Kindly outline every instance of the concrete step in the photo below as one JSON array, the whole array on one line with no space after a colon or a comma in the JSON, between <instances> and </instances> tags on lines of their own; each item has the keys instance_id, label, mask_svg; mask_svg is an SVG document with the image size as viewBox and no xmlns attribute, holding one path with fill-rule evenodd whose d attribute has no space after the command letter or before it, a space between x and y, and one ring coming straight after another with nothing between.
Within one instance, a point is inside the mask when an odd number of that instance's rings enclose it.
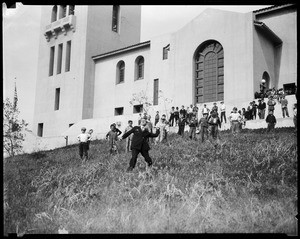
<instances>
[{"instance_id":1,"label":"concrete step","mask_svg":"<svg viewBox=\"0 0 300 239\"><path fill-rule=\"evenodd\" d=\"M244 127L250 129L267 128L267 124L265 120L266 119L260 119L258 120L252 120L246 121L246 126ZM286 127L294 127L293 117L287 117L285 118L277 118L276 120L277 122L275 127L277 128Z\"/></svg>"}]
</instances>

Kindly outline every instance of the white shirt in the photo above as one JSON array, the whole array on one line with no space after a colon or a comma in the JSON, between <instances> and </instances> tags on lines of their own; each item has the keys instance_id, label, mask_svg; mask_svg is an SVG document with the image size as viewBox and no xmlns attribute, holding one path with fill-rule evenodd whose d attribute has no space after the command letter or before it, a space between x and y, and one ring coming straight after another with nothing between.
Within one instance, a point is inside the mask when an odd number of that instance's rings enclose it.
<instances>
[{"instance_id":1,"label":"white shirt","mask_svg":"<svg viewBox=\"0 0 300 239\"><path fill-rule=\"evenodd\" d=\"M82 133L77 136L77 137L80 143L81 142L87 142L89 138L89 135L85 133Z\"/></svg>"},{"instance_id":2,"label":"white shirt","mask_svg":"<svg viewBox=\"0 0 300 239\"><path fill-rule=\"evenodd\" d=\"M236 120L234 121L240 121L241 117L241 115L240 114L236 112L237 113L232 113L229 115L230 121Z\"/></svg>"},{"instance_id":3,"label":"white shirt","mask_svg":"<svg viewBox=\"0 0 300 239\"><path fill-rule=\"evenodd\" d=\"M202 109L202 114L207 113L208 113L208 111L209 109L205 107Z\"/></svg>"},{"instance_id":4,"label":"white shirt","mask_svg":"<svg viewBox=\"0 0 300 239\"><path fill-rule=\"evenodd\" d=\"M226 106L225 108L225 104L221 104L220 106L220 110L221 112L225 112Z\"/></svg>"}]
</instances>

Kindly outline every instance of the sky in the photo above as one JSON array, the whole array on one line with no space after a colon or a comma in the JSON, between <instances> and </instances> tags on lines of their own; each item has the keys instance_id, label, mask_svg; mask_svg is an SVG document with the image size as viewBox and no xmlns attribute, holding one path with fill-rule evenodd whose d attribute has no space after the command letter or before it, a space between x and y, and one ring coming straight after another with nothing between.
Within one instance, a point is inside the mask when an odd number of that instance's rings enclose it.
<instances>
[{"instance_id":1,"label":"sky","mask_svg":"<svg viewBox=\"0 0 300 239\"><path fill-rule=\"evenodd\" d=\"M29 123L28 129L32 129L33 116L34 112L35 93L37 74L37 65L39 37L43 37L40 33L41 6L35 5L24 5L17 3L15 9L6 8L5 4L3 4L3 80L3 99L7 98L13 99L15 82L17 86L18 100L18 105L20 112L19 118L24 120ZM212 5L176 5L174 6L170 5L166 6L160 5L149 5L141 7L141 42L148 41L153 37L177 31L197 16L207 8L215 8L230 11L244 13L271 6L269 5L226 5L222 6Z\"/></svg>"}]
</instances>

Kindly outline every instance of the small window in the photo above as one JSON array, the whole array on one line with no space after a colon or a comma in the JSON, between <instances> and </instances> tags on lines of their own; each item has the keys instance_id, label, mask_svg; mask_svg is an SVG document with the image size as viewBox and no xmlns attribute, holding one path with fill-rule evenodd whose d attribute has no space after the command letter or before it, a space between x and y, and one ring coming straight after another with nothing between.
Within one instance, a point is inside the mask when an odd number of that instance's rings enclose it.
<instances>
[{"instance_id":1,"label":"small window","mask_svg":"<svg viewBox=\"0 0 300 239\"><path fill-rule=\"evenodd\" d=\"M124 109L124 107L117 107L119 108L115 108L115 116L122 115L123 115Z\"/></svg>"},{"instance_id":2,"label":"small window","mask_svg":"<svg viewBox=\"0 0 300 239\"><path fill-rule=\"evenodd\" d=\"M60 88L56 88L55 95L55 105L54 110L59 110L60 95Z\"/></svg>"},{"instance_id":3,"label":"small window","mask_svg":"<svg viewBox=\"0 0 300 239\"><path fill-rule=\"evenodd\" d=\"M39 137L43 137L43 123L39 123L38 125L38 129L37 134Z\"/></svg>"},{"instance_id":4,"label":"small window","mask_svg":"<svg viewBox=\"0 0 300 239\"><path fill-rule=\"evenodd\" d=\"M140 56L136 59L135 64L135 78L136 80L143 79L144 77L144 58L141 56Z\"/></svg>"},{"instance_id":5,"label":"small window","mask_svg":"<svg viewBox=\"0 0 300 239\"><path fill-rule=\"evenodd\" d=\"M71 41L68 41L66 47L66 57L65 68L65 72L66 72L70 71L70 67L71 51Z\"/></svg>"},{"instance_id":6,"label":"small window","mask_svg":"<svg viewBox=\"0 0 300 239\"><path fill-rule=\"evenodd\" d=\"M73 123L71 123L70 125L69 123L69 127L70 127L75 124Z\"/></svg>"},{"instance_id":7,"label":"small window","mask_svg":"<svg viewBox=\"0 0 300 239\"><path fill-rule=\"evenodd\" d=\"M120 61L117 65L117 78L116 82L117 84L122 83L124 82L125 74L125 65L124 61Z\"/></svg>"},{"instance_id":8,"label":"small window","mask_svg":"<svg viewBox=\"0 0 300 239\"><path fill-rule=\"evenodd\" d=\"M49 68L49 76L52 76L53 74L54 64L54 60L55 48L54 46L50 48L50 53Z\"/></svg>"},{"instance_id":9,"label":"small window","mask_svg":"<svg viewBox=\"0 0 300 239\"><path fill-rule=\"evenodd\" d=\"M141 104L139 105L134 105L133 108L133 113L142 113L143 111L143 105Z\"/></svg>"},{"instance_id":10,"label":"small window","mask_svg":"<svg viewBox=\"0 0 300 239\"><path fill-rule=\"evenodd\" d=\"M119 15L120 7L118 5L114 5L113 7L112 20L112 31L117 32L119 31Z\"/></svg>"},{"instance_id":11,"label":"small window","mask_svg":"<svg viewBox=\"0 0 300 239\"><path fill-rule=\"evenodd\" d=\"M63 46L63 45L64 44L59 44L58 47L57 63L57 74L60 74L61 73L62 63Z\"/></svg>"},{"instance_id":12,"label":"small window","mask_svg":"<svg viewBox=\"0 0 300 239\"><path fill-rule=\"evenodd\" d=\"M168 51L170 51L170 44L167 45L167 46L163 48L163 60L168 59Z\"/></svg>"}]
</instances>

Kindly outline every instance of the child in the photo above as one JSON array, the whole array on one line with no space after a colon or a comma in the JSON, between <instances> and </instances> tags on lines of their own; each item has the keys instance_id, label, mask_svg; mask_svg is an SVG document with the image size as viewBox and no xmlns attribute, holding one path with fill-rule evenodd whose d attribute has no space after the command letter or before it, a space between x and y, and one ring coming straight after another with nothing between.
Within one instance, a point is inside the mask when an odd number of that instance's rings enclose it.
<instances>
[{"instance_id":1,"label":"child","mask_svg":"<svg viewBox=\"0 0 300 239\"><path fill-rule=\"evenodd\" d=\"M268 109L269 113L271 110L273 114L275 108L276 102L273 98L273 96L270 96L269 99L268 103L267 101Z\"/></svg>"},{"instance_id":2,"label":"child","mask_svg":"<svg viewBox=\"0 0 300 239\"><path fill-rule=\"evenodd\" d=\"M129 136L131 137L126 138L126 145L125 149L126 153L131 151L131 147L132 135ZM133 125L133 121L131 120L129 120L128 123L128 125L125 129L125 133L129 131L133 128L132 123Z\"/></svg>"},{"instance_id":3,"label":"child","mask_svg":"<svg viewBox=\"0 0 300 239\"><path fill-rule=\"evenodd\" d=\"M208 113L204 113L202 118L199 120L200 130L200 134L202 144L204 141L204 135L206 135L206 139L208 139L208 125L209 127L208 120Z\"/></svg>"},{"instance_id":4,"label":"child","mask_svg":"<svg viewBox=\"0 0 300 239\"><path fill-rule=\"evenodd\" d=\"M93 129L90 129L88 132L89 140L88 138L87 145L87 149L89 150L90 143L92 138Z\"/></svg>"},{"instance_id":5,"label":"child","mask_svg":"<svg viewBox=\"0 0 300 239\"><path fill-rule=\"evenodd\" d=\"M266 118L266 122L268 123L267 132L271 132L269 131L274 130L276 123L276 119L274 115L273 116L273 111L269 111L269 113L267 117Z\"/></svg>"},{"instance_id":6,"label":"child","mask_svg":"<svg viewBox=\"0 0 300 239\"><path fill-rule=\"evenodd\" d=\"M184 130L186 122L184 117L183 114L180 114L178 122L178 127L179 127L178 131L178 135L181 135L183 138L184 134Z\"/></svg>"},{"instance_id":7,"label":"child","mask_svg":"<svg viewBox=\"0 0 300 239\"><path fill-rule=\"evenodd\" d=\"M137 158L139 153L141 153L148 165L149 166L153 165L152 164L152 159L150 158L149 153L148 153L150 149L147 138L152 137L157 137L159 134L159 129L157 129L155 134L149 132L146 126L147 122L145 119L141 119L141 124L142 125L133 127L130 131L126 132L122 137L122 139L124 139L130 135L133 134L131 147L132 157L130 161L129 168L128 166L127 172L132 171L136 164Z\"/></svg>"},{"instance_id":8,"label":"child","mask_svg":"<svg viewBox=\"0 0 300 239\"><path fill-rule=\"evenodd\" d=\"M117 153L118 151L117 144L116 142L118 141L118 137L122 132L118 129L117 129L115 124L111 124L110 127L111 130L107 133L106 138L107 139L109 140L110 154Z\"/></svg>"},{"instance_id":9,"label":"child","mask_svg":"<svg viewBox=\"0 0 300 239\"><path fill-rule=\"evenodd\" d=\"M196 128L198 127L198 123L195 116L193 115L191 118L191 119L189 123L189 138L192 139L196 140Z\"/></svg>"},{"instance_id":10,"label":"child","mask_svg":"<svg viewBox=\"0 0 300 239\"><path fill-rule=\"evenodd\" d=\"M229 119L231 123L232 126L231 131L234 135L234 133L239 133L240 131L240 125L241 119L242 119L240 114L237 112L237 108L235 107L234 106L233 111L229 116Z\"/></svg>"},{"instance_id":11,"label":"child","mask_svg":"<svg viewBox=\"0 0 300 239\"><path fill-rule=\"evenodd\" d=\"M220 129L221 127L221 123L217 112L216 111L212 111L211 114L208 119L209 127L210 131L209 129L212 138L215 139L219 138L218 129L218 125Z\"/></svg>"},{"instance_id":12,"label":"child","mask_svg":"<svg viewBox=\"0 0 300 239\"><path fill-rule=\"evenodd\" d=\"M174 112L175 124L175 128L178 124L179 116L179 109L177 106Z\"/></svg>"},{"instance_id":13,"label":"child","mask_svg":"<svg viewBox=\"0 0 300 239\"><path fill-rule=\"evenodd\" d=\"M218 112L218 108L217 103L213 103L213 107L212 107L211 111L216 111L217 114Z\"/></svg>"},{"instance_id":14,"label":"child","mask_svg":"<svg viewBox=\"0 0 300 239\"><path fill-rule=\"evenodd\" d=\"M159 137L156 138L156 143L158 142L162 142L167 141L167 134L169 131L169 126L167 121L166 120L166 116L164 113L161 118L161 121L155 126L160 129L160 132Z\"/></svg>"},{"instance_id":15,"label":"child","mask_svg":"<svg viewBox=\"0 0 300 239\"><path fill-rule=\"evenodd\" d=\"M186 118L187 111L185 109L183 104L182 107L179 112L179 113L183 115L183 118L187 119Z\"/></svg>"},{"instance_id":16,"label":"child","mask_svg":"<svg viewBox=\"0 0 300 239\"><path fill-rule=\"evenodd\" d=\"M82 127L81 130L81 135L80 133L77 137L79 142L79 152L80 158L84 161L88 159L88 144L89 136L86 132L86 128L84 127Z\"/></svg>"}]
</instances>

